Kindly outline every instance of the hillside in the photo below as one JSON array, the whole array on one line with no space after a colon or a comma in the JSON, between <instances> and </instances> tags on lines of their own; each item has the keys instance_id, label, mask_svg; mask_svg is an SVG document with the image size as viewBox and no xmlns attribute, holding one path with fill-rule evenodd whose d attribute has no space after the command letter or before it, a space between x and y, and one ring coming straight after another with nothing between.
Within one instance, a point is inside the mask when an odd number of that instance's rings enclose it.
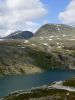
<instances>
[{"instance_id":1,"label":"hillside","mask_svg":"<svg viewBox=\"0 0 75 100\"><path fill-rule=\"evenodd\" d=\"M6 39L30 39L33 35L33 33L29 31L18 31L14 32L3 38Z\"/></svg>"},{"instance_id":2,"label":"hillside","mask_svg":"<svg viewBox=\"0 0 75 100\"><path fill-rule=\"evenodd\" d=\"M31 40L35 42L35 41L42 44L50 47L50 45L54 46L55 45L60 47L61 46L65 46L69 47L70 45L70 47L74 46L75 36L75 27L69 26L70 25L58 24L47 24L43 25L40 29L37 30L35 34L31 39Z\"/></svg>"},{"instance_id":3,"label":"hillside","mask_svg":"<svg viewBox=\"0 0 75 100\"><path fill-rule=\"evenodd\" d=\"M69 26L70 25L60 24L46 24L44 25L40 28L40 29L36 31L35 36L44 36L57 35L68 35L75 34L75 27Z\"/></svg>"},{"instance_id":4,"label":"hillside","mask_svg":"<svg viewBox=\"0 0 75 100\"><path fill-rule=\"evenodd\" d=\"M75 33L71 34L65 33L68 35L63 34L59 35L60 34L56 33L58 35L50 34L49 36L45 35L42 33L43 35L41 37L37 35L28 40L21 39L15 40L17 39L13 40L8 39L2 40L0 42L0 75L4 75L17 74L23 74L21 73L28 74L40 72L46 71L50 69L68 69L75 70ZM72 28L74 32L74 28L71 27ZM66 25L63 26L66 27ZM69 25L68 28L70 27ZM46 32L45 34L47 34Z\"/></svg>"},{"instance_id":5,"label":"hillside","mask_svg":"<svg viewBox=\"0 0 75 100\"><path fill-rule=\"evenodd\" d=\"M53 48L53 46L49 48L47 46L40 44L39 45L36 41L35 43L31 41L23 40L24 41L19 40L21 41L4 41L0 42L0 74L2 75L17 74L21 74L23 73L28 74L40 72L46 71L50 69L75 69L75 49L71 48L72 47L66 48L67 47L62 48L58 48L56 45L56 47L54 46Z\"/></svg>"}]
</instances>

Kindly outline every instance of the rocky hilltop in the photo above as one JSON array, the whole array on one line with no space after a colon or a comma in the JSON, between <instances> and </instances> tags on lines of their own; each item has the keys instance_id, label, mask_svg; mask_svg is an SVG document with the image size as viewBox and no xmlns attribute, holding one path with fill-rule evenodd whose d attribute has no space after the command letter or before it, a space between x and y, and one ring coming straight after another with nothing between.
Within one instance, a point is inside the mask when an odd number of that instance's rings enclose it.
<instances>
[{"instance_id":1,"label":"rocky hilltop","mask_svg":"<svg viewBox=\"0 0 75 100\"><path fill-rule=\"evenodd\" d=\"M46 24L44 25L39 29L36 31L35 36L47 36L54 35L58 35L67 34L65 35L75 34L75 27L69 26L70 25L60 24Z\"/></svg>"},{"instance_id":2,"label":"rocky hilltop","mask_svg":"<svg viewBox=\"0 0 75 100\"><path fill-rule=\"evenodd\" d=\"M2 39L30 39L33 35L33 33L29 31L17 31L12 33L11 33L7 36Z\"/></svg>"}]
</instances>

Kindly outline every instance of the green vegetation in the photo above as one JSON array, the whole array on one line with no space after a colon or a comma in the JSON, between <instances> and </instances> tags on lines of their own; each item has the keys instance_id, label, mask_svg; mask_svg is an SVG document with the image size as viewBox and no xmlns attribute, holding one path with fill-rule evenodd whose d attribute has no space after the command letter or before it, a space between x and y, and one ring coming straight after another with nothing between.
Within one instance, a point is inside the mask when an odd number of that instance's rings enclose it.
<instances>
[{"instance_id":1,"label":"green vegetation","mask_svg":"<svg viewBox=\"0 0 75 100\"><path fill-rule=\"evenodd\" d=\"M63 84L65 86L75 87L75 78L72 78L72 79L64 81Z\"/></svg>"},{"instance_id":2,"label":"green vegetation","mask_svg":"<svg viewBox=\"0 0 75 100\"><path fill-rule=\"evenodd\" d=\"M65 90L51 89L50 90L46 88L47 89L39 89L33 90L29 93L25 93L21 94L23 93L20 94L16 93L18 94L13 94L6 97L5 98L4 100L48 100L51 98L54 98L50 100L64 100L66 97L66 100L75 100L75 92L70 92ZM67 95L68 94L70 95ZM42 98L43 99L41 99L41 98Z\"/></svg>"},{"instance_id":3,"label":"green vegetation","mask_svg":"<svg viewBox=\"0 0 75 100\"><path fill-rule=\"evenodd\" d=\"M17 74L26 73L26 69L29 68L37 67L38 68L42 71L46 71L50 69L67 69L71 68L75 66L75 59L74 61L75 54L75 50L73 49L70 50L69 48L67 51L67 48L60 48L62 49L56 48L52 48L52 50L50 52L46 50L49 49L45 46L36 42L35 41L36 46L32 46L33 42L33 41L28 42L30 43L25 44L24 45L23 40L16 41L18 40L12 41L10 39L10 43L9 41L4 42L6 41L0 42L0 74L2 75L13 74Z\"/></svg>"},{"instance_id":4,"label":"green vegetation","mask_svg":"<svg viewBox=\"0 0 75 100\"><path fill-rule=\"evenodd\" d=\"M7 99L5 100L22 100L27 99L28 100L30 98L39 98L43 96L43 97L48 96L50 96L54 94L55 96L57 93L61 94L61 95L66 93L66 91L62 90L44 90L40 89L38 90L37 90L32 93L33 92L26 94L22 94L16 97L16 96L7 97Z\"/></svg>"},{"instance_id":5,"label":"green vegetation","mask_svg":"<svg viewBox=\"0 0 75 100\"><path fill-rule=\"evenodd\" d=\"M44 51L32 49L33 48L28 48L27 51L29 56L32 57L33 61L34 59L34 64L39 67L45 70L48 70L53 68L51 67L58 68L59 65L61 67L62 66L61 62L57 59L55 57L52 53L48 53Z\"/></svg>"}]
</instances>

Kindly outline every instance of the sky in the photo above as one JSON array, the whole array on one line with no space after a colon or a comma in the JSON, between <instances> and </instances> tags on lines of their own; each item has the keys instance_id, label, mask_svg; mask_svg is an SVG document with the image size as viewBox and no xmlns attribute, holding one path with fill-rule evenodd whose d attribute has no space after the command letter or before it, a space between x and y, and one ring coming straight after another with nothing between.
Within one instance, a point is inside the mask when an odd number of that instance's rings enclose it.
<instances>
[{"instance_id":1,"label":"sky","mask_svg":"<svg viewBox=\"0 0 75 100\"><path fill-rule=\"evenodd\" d=\"M39 27L45 24L50 23L59 24L63 24L74 25L75 27L75 0L0 0L0 37L6 36L7 35L12 32L19 30L24 30L22 31L28 30L33 32L37 31L38 28L39 30Z\"/></svg>"}]
</instances>

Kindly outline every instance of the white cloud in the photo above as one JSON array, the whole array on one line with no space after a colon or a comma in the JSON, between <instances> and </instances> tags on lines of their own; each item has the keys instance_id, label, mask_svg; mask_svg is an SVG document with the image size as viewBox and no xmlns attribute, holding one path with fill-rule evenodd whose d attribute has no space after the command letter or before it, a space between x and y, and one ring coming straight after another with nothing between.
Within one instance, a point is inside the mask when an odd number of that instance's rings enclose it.
<instances>
[{"instance_id":1,"label":"white cloud","mask_svg":"<svg viewBox=\"0 0 75 100\"><path fill-rule=\"evenodd\" d=\"M48 20L44 20L43 23L44 24L48 24L50 22Z\"/></svg>"},{"instance_id":2,"label":"white cloud","mask_svg":"<svg viewBox=\"0 0 75 100\"><path fill-rule=\"evenodd\" d=\"M29 31L33 30L34 33L37 29L41 28L40 27L40 24L28 21L26 22L25 23L25 27L26 25L25 30L29 30Z\"/></svg>"},{"instance_id":3,"label":"white cloud","mask_svg":"<svg viewBox=\"0 0 75 100\"><path fill-rule=\"evenodd\" d=\"M41 0L0 0L0 32L3 33L9 32L11 31L20 30L27 29L31 26L33 26L30 28L30 30L34 28L32 28L34 25L35 27L38 26L36 23L34 23L35 20L45 15L47 12L46 7L45 9L43 2L42 4ZM5 34L0 34L0 35L4 35Z\"/></svg>"},{"instance_id":4,"label":"white cloud","mask_svg":"<svg viewBox=\"0 0 75 100\"><path fill-rule=\"evenodd\" d=\"M71 25L75 25L75 0L70 0L70 2L67 6L65 10L59 14L59 18L62 22L63 23L70 24Z\"/></svg>"}]
</instances>

